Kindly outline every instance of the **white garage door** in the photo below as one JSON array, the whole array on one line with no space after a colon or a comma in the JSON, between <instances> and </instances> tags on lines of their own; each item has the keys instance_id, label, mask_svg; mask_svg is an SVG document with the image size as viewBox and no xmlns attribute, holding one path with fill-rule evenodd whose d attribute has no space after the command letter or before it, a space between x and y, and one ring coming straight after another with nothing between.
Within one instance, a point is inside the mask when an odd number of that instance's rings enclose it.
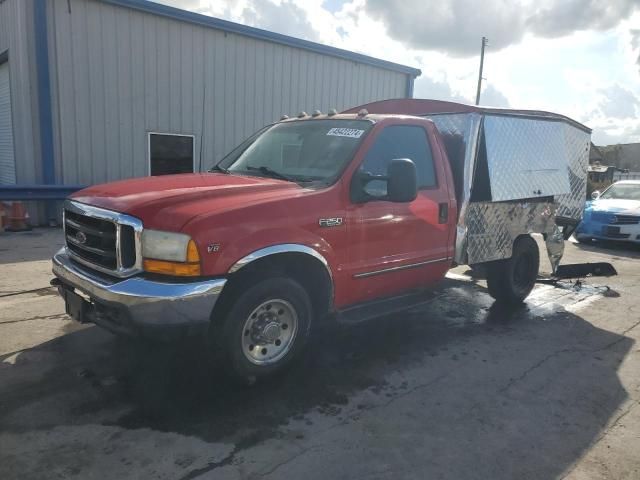
<instances>
[{"instance_id":1,"label":"white garage door","mask_svg":"<svg viewBox=\"0 0 640 480\"><path fill-rule=\"evenodd\" d=\"M14 150L11 103L10 94L9 69L9 65L6 61L5 63L0 64L0 184L16 184Z\"/></svg>"}]
</instances>

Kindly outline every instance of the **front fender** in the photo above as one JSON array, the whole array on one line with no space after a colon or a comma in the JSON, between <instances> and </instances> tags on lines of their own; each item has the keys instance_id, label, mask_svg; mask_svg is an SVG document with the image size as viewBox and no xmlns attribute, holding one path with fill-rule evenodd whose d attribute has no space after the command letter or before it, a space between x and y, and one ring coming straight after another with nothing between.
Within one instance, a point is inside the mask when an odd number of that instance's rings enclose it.
<instances>
[{"instance_id":1,"label":"front fender","mask_svg":"<svg viewBox=\"0 0 640 480\"><path fill-rule=\"evenodd\" d=\"M228 273L235 273L251 263L255 261L269 256L287 253L298 253L308 255L320 261L325 267L330 278L333 279L333 275L330 264L322 254L316 250L308 246L299 244L280 244L262 248L249 254L242 258L232 265L228 271Z\"/></svg>"},{"instance_id":2,"label":"front fender","mask_svg":"<svg viewBox=\"0 0 640 480\"><path fill-rule=\"evenodd\" d=\"M315 258L325 265L332 278L337 266L337 261L335 253L331 245L323 238L301 229L272 229L256 232L251 235L232 241L221 243L217 251L201 254L204 274L212 276L234 273L253 261L271 255L282 253L300 253L307 254ZM209 248L199 245L200 251L207 252Z\"/></svg>"}]
</instances>

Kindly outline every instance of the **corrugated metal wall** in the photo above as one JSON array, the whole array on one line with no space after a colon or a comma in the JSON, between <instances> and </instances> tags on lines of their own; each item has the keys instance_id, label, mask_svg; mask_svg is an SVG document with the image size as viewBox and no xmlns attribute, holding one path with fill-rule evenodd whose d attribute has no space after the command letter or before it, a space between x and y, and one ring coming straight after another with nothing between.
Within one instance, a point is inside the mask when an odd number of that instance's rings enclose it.
<instances>
[{"instance_id":1,"label":"corrugated metal wall","mask_svg":"<svg viewBox=\"0 0 640 480\"><path fill-rule=\"evenodd\" d=\"M11 97L14 157L16 170L16 182L21 183L38 183L40 176L40 164L37 116L37 99L35 85L35 69L33 35L33 2L29 0L5 0L0 2L0 53L8 52L9 78L11 89Z\"/></svg>"},{"instance_id":2,"label":"corrugated metal wall","mask_svg":"<svg viewBox=\"0 0 640 480\"><path fill-rule=\"evenodd\" d=\"M9 65L6 61L5 63L0 63L0 185L15 184L16 180L13 136L12 115L10 92Z\"/></svg>"},{"instance_id":3,"label":"corrugated metal wall","mask_svg":"<svg viewBox=\"0 0 640 480\"><path fill-rule=\"evenodd\" d=\"M341 59L199 26L92 0L49 1L50 47L54 116L54 132L58 178L69 184L88 184L148 174L147 131L196 135L196 153L202 148L203 168L207 168L252 132L285 114L333 108L341 109L379 99L405 97L408 75Z\"/></svg>"}]
</instances>

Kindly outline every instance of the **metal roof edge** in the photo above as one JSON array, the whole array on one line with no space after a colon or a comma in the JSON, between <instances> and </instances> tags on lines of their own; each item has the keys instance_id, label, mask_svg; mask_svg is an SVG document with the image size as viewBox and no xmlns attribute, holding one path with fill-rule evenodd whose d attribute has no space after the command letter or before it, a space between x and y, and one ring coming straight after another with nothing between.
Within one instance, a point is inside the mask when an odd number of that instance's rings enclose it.
<instances>
[{"instance_id":1,"label":"metal roof edge","mask_svg":"<svg viewBox=\"0 0 640 480\"><path fill-rule=\"evenodd\" d=\"M477 113L487 115L516 116L523 118L541 118L568 123L588 133L593 133L591 128L565 115L541 110L529 110L478 106L454 102L430 99L398 98L371 102L360 106L354 106L340 113L354 113L362 109L366 109L371 113L403 114L417 116Z\"/></svg>"},{"instance_id":2,"label":"metal roof edge","mask_svg":"<svg viewBox=\"0 0 640 480\"><path fill-rule=\"evenodd\" d=\"M417 77L422 74L421 70L392 62L334 47L249 26L176 8L147 0L100 0L101 2L157 15L206 27L268 41L321 54L332 56L393 71Z\"/></svg>"}]
</instances>

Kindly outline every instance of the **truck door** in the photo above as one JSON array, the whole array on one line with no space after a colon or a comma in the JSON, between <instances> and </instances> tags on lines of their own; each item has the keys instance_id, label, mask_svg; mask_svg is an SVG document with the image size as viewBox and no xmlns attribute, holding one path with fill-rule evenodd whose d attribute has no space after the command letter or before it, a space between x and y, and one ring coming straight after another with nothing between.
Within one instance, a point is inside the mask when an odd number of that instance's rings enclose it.
<instances>
[{"instance_id":1,"label":"truck door","mask_svg":"<svg viewBox=\"0 0 640 480\"><path fill-rule=\"evenodd\" d=\"M352 274L352 292L354 303L396 294L403 291L430 284L442 278L451 263L450 233L453 226L452 218L455 207L448 188L448 183L440 152L436 145L432 148L428 139L427 122L416 124L415 119L386 121L385 126L379 125L361 163L358 168L373 174L386 175L388 163L395 158L409 158L417 165L418 195L414 201L406 203L394 203L383 200L373 200L349 206L347 217L348 233L350 242L349 269ZM386 181L372 181L366 187L367 192L374 196L383 196L386 192Z\"/></svg>"}]
</instances>

